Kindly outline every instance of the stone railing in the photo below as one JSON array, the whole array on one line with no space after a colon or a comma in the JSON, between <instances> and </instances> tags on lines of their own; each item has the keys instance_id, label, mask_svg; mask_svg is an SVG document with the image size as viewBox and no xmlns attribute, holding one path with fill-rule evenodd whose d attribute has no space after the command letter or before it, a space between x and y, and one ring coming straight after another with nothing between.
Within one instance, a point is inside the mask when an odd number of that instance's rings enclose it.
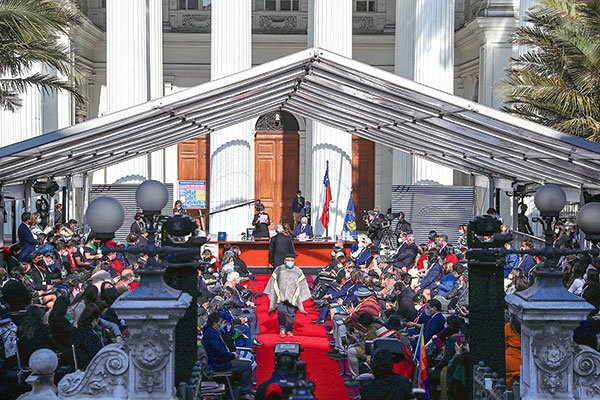
<instances>
[{"instance_id":1,"label":"stone railing","mask_svg":"<svg viewBox=\"0 0 600 400\"><path fill-rule=\"evenodd\" d=\"M480 362L479 365L474 368L473 375L473 398L479 400L520 400L520 386L519 382L514 382L512 389L507 389L505 380L499 377L497 373L492 372L490 368L485 366L483 362Z\"/></svg>"}]
</instances>

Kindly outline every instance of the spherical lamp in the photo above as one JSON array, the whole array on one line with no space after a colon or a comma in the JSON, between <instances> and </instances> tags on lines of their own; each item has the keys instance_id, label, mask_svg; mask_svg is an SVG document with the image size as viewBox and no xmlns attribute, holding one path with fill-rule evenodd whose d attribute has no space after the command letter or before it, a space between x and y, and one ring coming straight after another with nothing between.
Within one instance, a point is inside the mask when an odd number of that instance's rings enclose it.
<instances>
[{"instance_id":1,"label":"spherical lamp","mask_svg":"<svg viewBox=\"0 0 600 400\"><path fill-rule=\"evenodd\" d=\"M566 194L562 188L555 184L546 184L537 190L534 197L534 202L541 215L550 217L553 216L558 216L560 212L564 207L566 203Z\"/></svg>"},{"instance_id":2,"label":"spherical lamp","mask_svg":"<svg viewBox=\"0 0 600 400\"><path fill-rule=\"evenodd\" d=\"M145 180L138 188L136 192L136 202L143 212L149 214L155 214L160 213L167 203L168 201L168 192L164 184L156 180Z\"/></svg>"},{"instance_id":3,"label":"spherical lamp","mask_svg":"<svg viewBox=\"0 0 600 400\"><path fill-rule=\"evenodd\" d=\"M29 359L29 365L33 373L37 375L44 375L53 374L58 366L58 359L54 351L44 348L35 351L31 355Z\"/></svg>"},{"instance_id":4,"label":"spherical lamp","mask_svg":"<svg viewBox=\"0 0 600 400\"><path fill-rule=\"evenodd\" d=\"M89 205L86 212L86 220L92 229L96 234L98 238L104 238L111 239L116 231L122 226L125 218L125 212L121 204L115 199L109 196L105 196L94 199Z\"/></svg>"},{"instance_id":5,"label":"spherical lamp","mask_svg":"<svg viewBox=\"0 0 600 400\"><path fill-rule=\"evenodd\" d=\"M593 242L600 242L600 202L591 202L584 205L579 211L577 218L577 224L581 230L585 233L587 239Z\"/></svg>"}]
</instances>

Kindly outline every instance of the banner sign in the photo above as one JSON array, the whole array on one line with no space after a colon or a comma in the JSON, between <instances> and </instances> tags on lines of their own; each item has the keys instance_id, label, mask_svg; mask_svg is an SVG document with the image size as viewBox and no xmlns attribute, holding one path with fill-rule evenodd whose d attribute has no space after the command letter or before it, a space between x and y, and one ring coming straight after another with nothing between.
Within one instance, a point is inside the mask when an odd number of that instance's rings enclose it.
<instances>
[{"instance_id":1,"label":"banner sign","mask_svg":"<svg viewBox=\"0 0 600 400\"><path fill-rule=\"evenodd\" d=\"M184 208L189 208L206 209L206 180L179 180L179 199L182 201Z\"/></svg>"}]
</instances>

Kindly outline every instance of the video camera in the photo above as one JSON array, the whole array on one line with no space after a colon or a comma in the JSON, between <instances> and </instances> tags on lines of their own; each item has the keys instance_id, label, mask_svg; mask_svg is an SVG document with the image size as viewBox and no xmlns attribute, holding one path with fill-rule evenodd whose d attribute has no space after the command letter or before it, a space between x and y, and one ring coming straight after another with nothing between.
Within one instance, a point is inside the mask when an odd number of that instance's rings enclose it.
<instances>
[{"instance_id":1,"label":"video camera","mask_svg":"<svg viewBox=\"0 0 600 400\"><path fill-rule=\"evenodd\" d=\"M276 364L281 363L285 360L286 364L294 364L295 377L293 379L276 382L283 390L283 398L287 400L315 400L314 391L315 386L306 376L306 364L299 360L302 349L299 343L291 342L280 342L275 345L274 353Z\"/></svg>"},{"instance_id":2,"label":"video camera","mask_svg":"<svg viewBox=\"0 0 600 400\"><path fill-rule=\"evenodd\" d=\"M476 216L475 219L470 221L467 228L467 245L469 249L488 249L501 247L506 243L512 241L513 238L511 234L501 234L501 230L502 222L490 215L482 215L480 216Z\"/></svg>"}]
</instances>

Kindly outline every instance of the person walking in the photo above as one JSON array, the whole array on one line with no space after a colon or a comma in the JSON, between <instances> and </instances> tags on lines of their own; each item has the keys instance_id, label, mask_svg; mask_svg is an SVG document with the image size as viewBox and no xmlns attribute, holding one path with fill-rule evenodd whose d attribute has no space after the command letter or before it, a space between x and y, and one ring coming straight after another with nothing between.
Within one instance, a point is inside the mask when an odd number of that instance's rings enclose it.
<instances>
[{"instance_id":1,"label":"person walking","mask_svg":"<svg viewBox=\"0 0 600 400\"><path fill-rule=\"evenodd\" d=\"M269 313L273 312L276 308L278 312L278 323L280 331L279 336L283 338L287 333L288 338L293 336L293 327L296 313L298 310L304 314L307 314L303 306L303 302L311 297L310 291L304 274L301 269L295 266L295 254L290 254L285 257L285 264L277 266L266 287L264 292L269 298L270 302Z\"/></svg>"},{"instance_id":2,"label":"person walking","mask_svg":"<svg viewBox=\"0 0 600 400\"><path fill-rule=\"evenodd\" d=\"M292 242L292 238L284 233L284 229L282 225L277 225L276 230L276 235L272 237L269 247L269 263L275 268L283 264L285 257L289 254L294 254L295 252L294 247Z\"/></svg>"}]
</instances>

